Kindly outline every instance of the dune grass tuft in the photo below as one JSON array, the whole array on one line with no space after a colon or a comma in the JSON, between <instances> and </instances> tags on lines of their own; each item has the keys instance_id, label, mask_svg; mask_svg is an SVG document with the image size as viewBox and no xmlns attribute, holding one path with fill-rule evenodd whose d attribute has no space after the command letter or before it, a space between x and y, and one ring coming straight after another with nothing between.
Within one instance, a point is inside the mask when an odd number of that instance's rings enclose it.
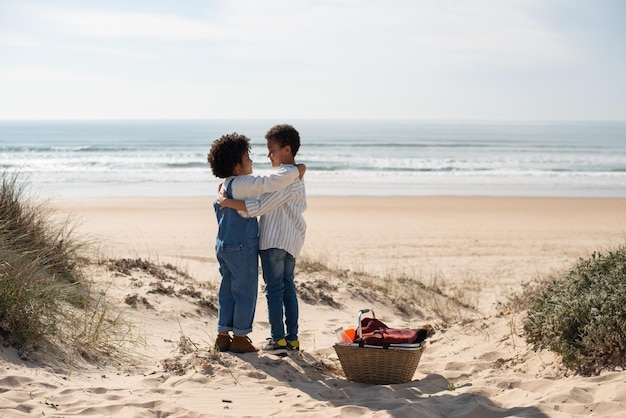
<instances>
[{"instance_id":1,"label":"dune grass tuft","mask_svg":"<svg viewBox=\"0 0 626 418\"><path fill-rule=\"evenodd\" d=\"M19 182L18 175L6 173L1 174L0 208L0 335L17 347L33 344L47 335L55 333L61 312L61 305L65 303L76 306L84 304L87 293L83 285L81 265L84 261L78 254L83 244L72 238L72 229L68 223L56 224L50 221L49 213L44 202L35 203L28 199L26 185Z\"/></svg>"},{"instance_id":2,"label":"dune grass tuft","mask_svg":"<svg viewBox=\"0 0 626 418\"><path fill-rule=\"evenodd\" d=\"M95 358L104 353L110 353L126 336L129 331L119 316L110 311L105 292L95 290L83 271L90 261L84 256L88 250L88 244L76 238L69 222L54 222L46 201L31 198L28 192L28 183L20 181L19 174L5 172L0 174L1 187L0 192L0 339L24 353L44 345L57 347L58 352L72 359L76 352L86 358Z\"/></svg>"}]
</instances>

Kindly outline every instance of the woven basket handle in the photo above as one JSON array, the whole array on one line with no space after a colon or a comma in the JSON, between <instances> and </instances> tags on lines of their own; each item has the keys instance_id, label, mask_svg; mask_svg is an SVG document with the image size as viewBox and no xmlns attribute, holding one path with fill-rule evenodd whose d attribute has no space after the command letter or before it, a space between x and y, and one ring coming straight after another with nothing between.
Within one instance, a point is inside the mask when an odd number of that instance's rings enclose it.
<instances>
[{"instance_id":1,"label":"woven basket handle","mask_svg":"<svg viewBox=\"0 0 626 418\"><path fill-rule=\"evenodd\" d=\"M358 317L358 322L357 326L359 338L362 342L362 327L361 323L362 315L366 313L370 313L371 312L373 318L375 318L375 314L373 310L368 308L364 309L359 310Z\"/></svg>"}]
</instances>

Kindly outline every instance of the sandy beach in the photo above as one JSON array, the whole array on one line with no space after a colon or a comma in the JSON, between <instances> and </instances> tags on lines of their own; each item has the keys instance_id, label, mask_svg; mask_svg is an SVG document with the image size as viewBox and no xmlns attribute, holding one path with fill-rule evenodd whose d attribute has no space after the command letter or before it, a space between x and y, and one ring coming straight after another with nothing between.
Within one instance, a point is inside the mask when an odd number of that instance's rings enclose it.
<instances>
[{"instance_id":1,"label":"sandy beach","mask_svg":"<svg viewBox=\"0 0 626 418\"><path fill-rule=\"evenodd\" d=\"M118 274L97 264L90 273L112 302L132 324L140 340L124 357L94 363L78 362L70 367L19 357L12 347L0 348L0 417L52 416L133 417L290 416L335 417L566 417L587 416L622 417L626 408L626 373L615 371L585 378L563 369L554 353L534 350L522 339L521 315L502 311L502 305L527 282L567 269L593 252L614 248L626 242L626 198L389 197L308 197L307 236L302 259L319 262L330 269L323 275L325 299L300 300L301 353L282 358L265 354L217 354L211 349L216 332L216 312L200 309L187 297L150 291L154 278ZM214 250L216 227L211 198L125 198L59 200L51 202L59 219L69 216L77 223L76 233L92 243L97 259L146 259L175 266L186 274L172 288L201 288L210 293L220 282ZM393 327L415 327L429 323L438 329L429 340L411 383L388 385L370 385L346 381L333 348L336 326L353 326L359 309L372 308L378 317ZM394 280L410 278L466 301L465 322L439 326L442 319L426 307L404 315L394 307ZM371 283L383 286L391 295L355 292L340 271L369 276ZM260 292L252 341L260 346L269 335L264 296ZM320 285L303 271L296 277L297 283ZM144 303L128 304L129 294Z\"/></svg>"}]
</instances>

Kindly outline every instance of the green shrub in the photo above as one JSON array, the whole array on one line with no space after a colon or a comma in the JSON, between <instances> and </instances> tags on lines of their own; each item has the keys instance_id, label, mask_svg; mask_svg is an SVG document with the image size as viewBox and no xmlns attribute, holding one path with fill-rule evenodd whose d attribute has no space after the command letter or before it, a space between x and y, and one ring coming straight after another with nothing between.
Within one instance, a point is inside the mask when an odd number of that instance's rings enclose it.
<instances>
[{"instance_id":1,"label":"green shrub","mask_svg":"<svg viewBox=\"0 0 626 418\"><path fill-rule=\"evenodd\" d=\"M561 355L565 366L582 374L598 373L604 369L624 368L626 364L626 247L622 246L615 251L600 253L594 252L589 259L580 259L575 268L558 278L547 283L530 305L524 324L524 328L528 342L541 349L549 349Z\"/></svg>"}]
</instances>

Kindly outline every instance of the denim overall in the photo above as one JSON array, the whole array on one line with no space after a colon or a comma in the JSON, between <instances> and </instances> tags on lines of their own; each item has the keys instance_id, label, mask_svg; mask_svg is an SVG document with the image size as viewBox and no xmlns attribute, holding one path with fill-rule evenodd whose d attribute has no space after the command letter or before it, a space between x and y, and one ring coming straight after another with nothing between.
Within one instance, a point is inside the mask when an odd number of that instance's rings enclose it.
<instances>
[{"instance_id":1,"label":"denim overall","mask_svg":"<svg viewBox=\"0 0 626 418\"><path fill-rule=\"evenodd\" d=\"M235 335L246 335L252 331L252 325L255 313L258 290L258 252L259 248L258 233L259 229L256 217L246 218L239 215L236 210L228 208L221 209L216 201L214 205L218 226L216 245L216 257L219 263L219 270L222 278L218 295L218 333L232 330ZM232 199L232 179L226 187L226 195Z\"/></svg>"}]
</instances>

